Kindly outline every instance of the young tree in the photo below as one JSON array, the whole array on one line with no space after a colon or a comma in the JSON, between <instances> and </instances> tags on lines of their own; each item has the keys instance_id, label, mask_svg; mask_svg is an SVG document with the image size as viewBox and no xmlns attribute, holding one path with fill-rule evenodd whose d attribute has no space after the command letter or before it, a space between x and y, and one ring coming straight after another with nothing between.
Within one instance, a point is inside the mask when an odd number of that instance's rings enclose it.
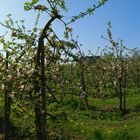
<instances>
[{"instance_id":1,"label":"young tree","mask_svg":"<svg viewBox=\"0 0 140 140\"><path fill-rule=\"evenodd\" d=\"M128 69L129 63L128 63L126 55L129 50L129 53L133 52L132 51L126 48L123 44L122 39L120 42L114 41L112 37L112 33L111 29L112 27L110 22L108 25L109 26L107 30L108 34L108 40L112 46L111 49L113 55L112 55L114 63L113 61L112 64L113 64L111 70L113 74L113 70L114 72L114 74L110 76L114 76L115 80L114 78L114 82L115 90L116 92L119 97L119 108L122 113L122 114L126 113L126 93L128 82L127 84L128 74Z\"/></svg>"},{"instance_id":2,"label":"young tree","mask_svg":"<svg viewBox=\"0 0 140 140\"><path fill-rule=\"evenodd\" d=\"M24 92L26 87L27 89L25 90L29 91L31 90L31 86L27 86L31 78L31 67L30 69L31 61L31 57L33 57L34 53L33 49L34 39L34 30L30 31L26 31L23 20L14 22L11 16L12 15L8 15L8 20L5 21L5 23L0 23L1 25L7 29L7 35L2 36L0 37L1 49L2 49L1 53L1 57L2 61L1 62L3 67L1 69L1 73L2 75L0 80L3 87L2 89L5 97L4 104L4 131L5 139L9 139L11 137L10 126L10 122L11 106L13 102L13 100L17 100L21 96L26 96L25 94L23 95L22 92ZM7 39L4 38L9 38Z\"/></svg>"}]
</instances>

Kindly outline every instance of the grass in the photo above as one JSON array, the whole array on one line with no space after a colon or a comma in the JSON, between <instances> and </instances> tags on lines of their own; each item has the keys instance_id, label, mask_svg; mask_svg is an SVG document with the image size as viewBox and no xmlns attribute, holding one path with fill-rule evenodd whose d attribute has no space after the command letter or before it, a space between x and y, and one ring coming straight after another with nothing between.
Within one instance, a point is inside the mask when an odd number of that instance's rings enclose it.
<instances>
[{"instance_id":1,"label":"grass","mask_svg":"<svg viewBox=\"0 0 140 140\"><path fill-rule=\"evenodd\" d=\"M127 103L128 113L122 116L118 109L118 105L119 101L118 98L99 99L97 98L89 98L89 103L91 107L90 109L79 108L79 101L77 97L74 100L74 102L71 101L69 97L66 97L64 103L59 105L55 103L51 104L48 109L50 114L54 115L54 118L47 118L47 126L49 126L49 139L52 140L108 140L140 140L140 95L135 95L135 94L127 97ZM33 139L34 135L34 129L33 118L34 114L30 113L32 115L27 117L27 114L13 105L12 109L13 111L11 115L12 124L17 131L20 136L20 139ZM0 104L0 109L2 109L2 101Z\"/></svg>"},{"instance_id":2,"label":"grass","mask_svg":"<svg viewBox=\"0 0 140 140\"><path fill-rule=\"evenodd\" d=\"M73 139L78 140L78 139L87 140L140 140L140 132L139 134L140 128L140 108L139 110L140 104L140 95L135 95L131 96L127 96L127 107L129 110L129 112L123 116L121 114L118 109L118 102L119 102L118 98L112 98L104 100L102 99L94 99L90 98L89 101L92 108L91 110L81 110L78 108L71 109L71 105L65 104L64 103L63 109L66 110L66 111L68 115L68 119L66 121L60 122L63 124L58 128L62 128L58 130L63 132L60 132L63 134L69 132L70 132L70 134L69 139Z\"/></svg>"}]
</instances>

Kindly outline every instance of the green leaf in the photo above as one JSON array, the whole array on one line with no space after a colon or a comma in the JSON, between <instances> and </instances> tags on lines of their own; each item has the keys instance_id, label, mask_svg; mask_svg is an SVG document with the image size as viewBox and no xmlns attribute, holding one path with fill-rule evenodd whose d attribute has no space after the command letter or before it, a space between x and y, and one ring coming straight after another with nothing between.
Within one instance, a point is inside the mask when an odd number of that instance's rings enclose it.
<instances>
[{"instance_id":1,"label":"green leaf","mask_svg":"<svg viewBox=\"0 0 140 140\"><path fill-rule=\"evenodd\" d=\"M35 4L40 0L32 0L33 1L30 3Z\"/></svg>"},{"instance_id":2,"label":"green leaf","mask_svg":"<svg viewBox=\"0 0 140 140\"><path fill-rule=\"evenodd\" d=\"M4 40L1 36L0 38L0 42L4 42Z\"/></svg>"},{"instance_id":3,"label":"green leaf","mask_svg":"<svg viewBox=\"0 0 140 140\"><path fill-rule=\"evenodd\" d=\"M30 2L25 2L24 5L24 9L26 10L30 10L32 7L32 3Z\"/></svg>"}]
</instances>

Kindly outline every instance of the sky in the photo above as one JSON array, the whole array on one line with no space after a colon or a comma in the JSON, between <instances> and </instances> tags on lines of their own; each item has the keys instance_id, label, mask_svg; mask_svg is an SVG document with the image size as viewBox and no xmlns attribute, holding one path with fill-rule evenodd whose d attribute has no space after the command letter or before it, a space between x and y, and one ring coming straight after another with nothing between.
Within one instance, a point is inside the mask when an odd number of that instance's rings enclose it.
<instances>
[{"instance_id":1,"label":"sky","mask_svg":"<svg viewBox=\"0 0 140 140\"><path fill-rule=\"evenodd\" d=\"M73 29L73 33L74 37L79 36L78 40L79 40L80 45L81 43L82 45L81 49L86 53L90 50L93 52L97 52L96 51L99 46L103 47L109 43L105 40L101 38L102 35L106 37L107 35L107 25L109 21L112 23L112 31L114 39L118 40L118 38L123 40L125 46L129 48L134 48L136 47L140 49L140 0L109 0L106 4L95 11L94 14L81 19L72 24L71 25ZM6 19L6 15L8 14L12 14L14 19L17 20L21 19L25 19L27 24L27 27L31 28L34 24L36 16L36 13L32 11L30 12L24 11L24 2L27 0L0 0L0 21L2 22ZM65 15L67 20L70 16L77 15L80 11L85 11L87 8L92 6L96 0L66 0L67 6L69 8L69 12ZM58 22L56 22L54 27L57 33L61 35L64 31L64 27L62 23ZM40 26L44 26L46 21L48 20L48 18L44 13L41 17L40 22ZM1 34L5 31L1 29L0 33ZM44 0L40 0L44 2L46 1Z\"/></svg>"}]
</instances>

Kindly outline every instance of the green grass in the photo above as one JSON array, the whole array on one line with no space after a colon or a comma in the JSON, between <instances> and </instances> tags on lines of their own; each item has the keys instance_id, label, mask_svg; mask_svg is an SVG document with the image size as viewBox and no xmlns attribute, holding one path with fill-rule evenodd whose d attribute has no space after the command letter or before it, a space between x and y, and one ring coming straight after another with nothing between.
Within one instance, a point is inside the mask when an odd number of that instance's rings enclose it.
<instances>
[{"instance_id":1,"label":"green grass","mask_svg":"<svg viewBox=\"0 0 140 140\"><path fill-rule=\"evenodd\" d=\"M74 98L74 102L71 101L69 97L66 97L64 103L60 104L53 103L48 107L49 113L53 115L55 119L47 118L47 126L49 126L49 134L50 140L106 140L140 140L140 95L135 95L135 94L127 97L127 105L128 113L122 116L118 109L118 105L119 101L117 97L113 98L106 99L90 98L89 103L91 107L89 110L82 107L79 102L79 98L77 97ZM24 112L18 108L13 105L12 108L11 120L13 125L18 132L20 136L24 137L25 140L34 137L34 125L33 118L34 114L30 111L31 116L29 116ZM3 104L0 98L0 109L3 109ZM1 113L0 115L2 115L2 111Z\"/></svg>"},{"instance_id":2,"label":"green grass","mask_svg":"<svg viewBox=\"0 0 140 140\"><path fill-rule=\"evenodd\" d=\"M71 105L72 104L64 104L63 109L64 110L66 110L68 117L66 121L61 121L61 124L58 129L59 132L64 135L64 139L69 131L70 136L67 137L71 140L72 139L79 140L77 139L88 140L140 140L140 132L139 134L140 128L140 95L134 95L132 96L128 96L127 99L127 110L128 108L129 112L123 116L121 114L119 111L118 106L119 101L118 98L113 98L102 100L104 99L94 99L90 98L89 101L92 108L91 110L83 110L85 109L80 110L79 108L74 107L72 110ZM66 103L70 103L69 101Z\"/></svg>"}]
</instances>

